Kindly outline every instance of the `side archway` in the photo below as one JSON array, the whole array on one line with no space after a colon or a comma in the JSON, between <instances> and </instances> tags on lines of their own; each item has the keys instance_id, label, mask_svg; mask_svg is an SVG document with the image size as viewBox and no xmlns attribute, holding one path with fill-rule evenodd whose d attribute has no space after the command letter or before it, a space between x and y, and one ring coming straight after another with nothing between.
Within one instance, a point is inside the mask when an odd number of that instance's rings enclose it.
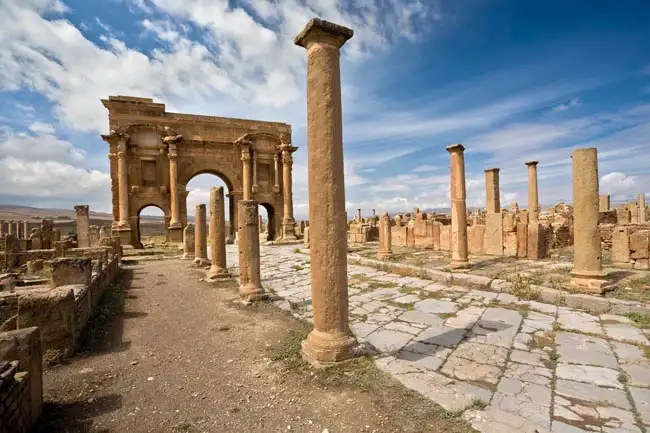
<instances>
[{"instance_id":1,"label":"side archway","mask_svg":"<svg viewBox=\"0 0 650 433\"><path fill-rule=\"evenodd\" d=\"M169 234L168 225L169 227L170 214L169 210L165 211L160 205L149 203L140 206L137 211L135 218L131 226L134 231L133 236L135 239L134 247L140 249L144 248L143 237L154 237L163 236L165 241L169 242ZM147 216L152 217L150 220Z\"/></svg>"}]
</instances>

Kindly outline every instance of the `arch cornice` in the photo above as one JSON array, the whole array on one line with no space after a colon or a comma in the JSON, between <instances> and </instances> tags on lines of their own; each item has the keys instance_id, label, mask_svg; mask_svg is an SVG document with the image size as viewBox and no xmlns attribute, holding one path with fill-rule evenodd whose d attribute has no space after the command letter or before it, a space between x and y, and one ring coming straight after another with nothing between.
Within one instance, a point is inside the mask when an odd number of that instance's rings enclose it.
<instances>
[{"instance_id":1,"label":"arch cornice","mask_svg":"<svg viewBox=\"0 0 650 433\"><path fill-rule=\"evenodd\" d=\"M111 131L111 135L126 134L130 134L139 131L154 131L160 134L161 138L170 137L175 137L180 135L177 131L169 127L155 124L143 123L129 123L131 124L124 125L120 127L115 131Z\"/></svg>"}]
</instances>

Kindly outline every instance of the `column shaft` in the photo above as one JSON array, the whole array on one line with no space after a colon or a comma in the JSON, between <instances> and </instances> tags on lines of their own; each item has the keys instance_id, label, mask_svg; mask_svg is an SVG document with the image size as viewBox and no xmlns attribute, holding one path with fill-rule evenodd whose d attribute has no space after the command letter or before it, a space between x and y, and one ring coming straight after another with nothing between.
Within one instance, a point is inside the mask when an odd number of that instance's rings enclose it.
<instances>
[{"instance_id":1,"label":"column shaft","mask_svg":"<svg viewBox=\"0 0 650 433\"><path fill-rule=\"evenodd\" d=\"M126 149L126 143L124 139L119 143L118 158L118 178L119 200L119 227L128 228L129 226L129 209L128 178L128 173Z\"/></svg>"},{"instance_id":2,"label":"column shaft","mask_svg":"<svg viewBox=\"0 0 650 433\"><path fill-rule=\"evenodd\" d=\"M243 200L251 200L250 170L250 152L248 146L242 148L242 153L241 157L242 163L242 176L243 196Z\"/></svg>"},{"instance_id":3,"label":"column shaft","mask_svg":"<svg viewBox=\"0 0 650 433\"><path fill-rule=\"evenodd\" d=\"M208 264L207 255L206 219L206 208L205 204L200 204L195 206L195 214L194 218L195 228L195 234L194 238L195 246L195 253L194 264L201 266Z\"/></svg>"},{"instance_id":4,"label":"column shaft","mask_svg":"<svg viewBox=\"0 0 650 433\"><path fill-rule=\"evenodd\" d=\"M499 174L499 168L491 168L485 170L486 194L486 209L487 213L498 213L501 211L500 206L500 197Z\"/></svg>"},{"instance_id":5,"label":"column shaft","mask_svg":"<svg viewBox=\"0 0 650 433\"><path fill-rule=\"evenodd\" d=\"M456 144L447 147L450 157L451 181L450 185L451 199L451 244L452 260L450 266L455 269L469 267L468 252L467 225L466 196L464 157L464 147L460 144Z\"/></svg>"},{"instance_id":6,"label":"column shaft","mask_svg":"<svg viewBox=\"0 0 650 433\"><path fill-rule=\"evenodd\" d=\"M295 43L307 49L308 58L307 83L307 111L310 243L311 267L311 282L314 329L302 344L304 357L316 365L328 364L353 357L356 340L349 328L348 317L347 256L344 173L342 131L342 116L340 70L340 48L353 34L352 30L318 19L312 19L297 37Z\"/></svg>"},{"instance_id":7,"label":"column shaft","mask_svg":"<svg viewBox=\"0 0 650 433\"><path fill-rule=\"evenodd\" d=\"M285 146L282 151L283 173L283 202L284 206L283 213L284 214L282 223L283 233L283 240L296 240L295 229L295 221L293 215L292 181L292 165L293 161L291 152L296 149L289 146Z\"/></svg>"},{"instance_id":8,"label":"column shaft","mask_svg":"<svg viewBox=\"0 0 650 433\"><path fill-rule=\"evenodd\" d=\"M261 284L260 267L260 253L258 223L258 203L253 200L243 200L238 202L238 240L240 281L239 294L243 301L247 303L260 300L265 297L264 290Z\"/></svg>"},{"instance_id":9,"label":"column shaft","mask_svg":"<svg viewBox=\"0 0 650 433\"><path fill-rule=\"evenodd\" d=\"M388 213L384 212L379 219L379 247L377 256L379 260L389 260L392 256L392 231L391 220Z\"/></svg>"},{"instance_id":10,"label":"column shaft","mask_svg":"<svg viewBox=\"0 0 650 433\"><path fill-rule=\"evenodd\" d=\"M599 198L597 148L576 149L572 154L573 178L574 254L572 276L572 283L578 287L589 291L601 293L606 281L606 274L602 271L601 254L601 243L599 229Z\"/></svg>"},{"instance_id":11,"label":"column shaft","mask_svg":"<svg viewBox=\"0 0 650 433\"><path fill-rule=\"evenodd\" d=\"M279 162L280 158L278 154L274 154L274 188L276 192L279 192L280 185L279 184Z\"/></svg>"},{"instance_id":12,"label":"column shaft","mask_svg":"<svg viewBox=\"0 0 650 433\"><path fill-rule=\"evenodd\" d=\"M209 228L210 240L211 266L206 275L209 279L218 278L229 277L226 261L226 247L225 216L224 193L223 187L213 187L210 192L210 221Z\"/></svg>"},{"instance_id":13,"label":"column shaft","mask_svg":"<svg viewBox=\"0 0 650 433\"><path fill-rule=\"evenodd\" d=\"M170 144L169 163L170 193L170 203L171 213L170 228L176 228L181 226L179 212L178 182L177 159L178 155L174 148L173 151Z\"/></svg>"},{"instance_id":14,"label":"column shaft","mask_svg":"<svg viewBox=\"0 0 650 433\"><path fill-rule=\"evenodd\" d=\"M537 169L538 161L530 161L526 163L528 170L528 214L530 222L537 222L539 213L538 183Z\"/></svg>"}]
</instances>

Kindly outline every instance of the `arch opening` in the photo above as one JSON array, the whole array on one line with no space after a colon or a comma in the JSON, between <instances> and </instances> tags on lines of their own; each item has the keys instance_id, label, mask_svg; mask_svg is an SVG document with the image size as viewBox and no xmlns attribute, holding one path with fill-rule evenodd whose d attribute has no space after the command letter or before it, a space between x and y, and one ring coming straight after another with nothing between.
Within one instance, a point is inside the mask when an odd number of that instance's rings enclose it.
<instances>
[{"instance_id":1,"label":"arch opening","mask_svg":"<svg viewBox=\"0 0 650 433\"><path fill-rule=\"evenodd\" d=\"M258 211L261 218L262 223L260 229L260 235L261 239L265 239L267 241L273 241L279 238L277 233L278 229L277 220L274 209L272 205L268 203L260 203L258 206Z\"/></svg>"},{"instance_id":2,"label":"arch opening","mask_svg":"<svg viewBox=\"0 0 650 433\"><path fill-rule=\"evenodd\" d=\"M137 211L136 232L136 238L137 242L135 246L137 248L153 247L158 243L169 241L167 227L169 223L169 216L165 214L162 208L154 204L145 204Z\"/></svg>"},{"instance_id":3,"label":"arch opening","mask_svg":"<svg viewBox=\"0 0 650 433\"><path fill-rule=\"evenodd\" d=\"M224 206L226 226L226 237L233 238L234 232L236 228L234 201L230 199L231 188L226 177L213 171L204 171L193 176L186 185L186 190L187 194L185 202L188 222L194 222L195 206L201 204L206 204L206 224L209 225L210 217L210 208L209 201L211 188L220 186L224 188Z\"/></svg>"}]
</instances>

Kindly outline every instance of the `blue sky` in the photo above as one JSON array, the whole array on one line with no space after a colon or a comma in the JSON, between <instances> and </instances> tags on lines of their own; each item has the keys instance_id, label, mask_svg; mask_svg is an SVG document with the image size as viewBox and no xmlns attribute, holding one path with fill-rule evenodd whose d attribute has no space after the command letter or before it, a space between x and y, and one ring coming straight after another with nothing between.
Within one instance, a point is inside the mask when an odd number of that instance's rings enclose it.
<instances>
[{"instance_id":1,"label":"blue sky","mask_svg":"<svg viewBox=\"0 0 650 433\"><path fill-rule=\"evenodd\" d=\"M601 193L611 193L615 201L631 200L638 192L650 192L650 2L629 0L621 3L591 1L435 0L67 0L0 0L0 193L0 203L69 208L85 202L98 211L110 210L107 146L98 136L108 130L107 114L99 99L116 94L150 97L166 104L169 111L289 122L293 127L293 142L297 147L294 171L295 211L297 218L307 218L305 51L293 45L293 39L310 17L321 17L353 28L356 36L343 48L342 61L346 198L350 214L358 207L392 212L446 206L449 200L449 158L444 146L458 141L466 146L468 206L483 206L485 201L484 168L501 167L501 202L526 205L526 160L539 160L540 201L544 206L572 199L570 150L579 147L598 147ZM221 183L214 177L202 176L192 180L188 208L207 199L210 186Z\"/></svg>"}]
</instances>

